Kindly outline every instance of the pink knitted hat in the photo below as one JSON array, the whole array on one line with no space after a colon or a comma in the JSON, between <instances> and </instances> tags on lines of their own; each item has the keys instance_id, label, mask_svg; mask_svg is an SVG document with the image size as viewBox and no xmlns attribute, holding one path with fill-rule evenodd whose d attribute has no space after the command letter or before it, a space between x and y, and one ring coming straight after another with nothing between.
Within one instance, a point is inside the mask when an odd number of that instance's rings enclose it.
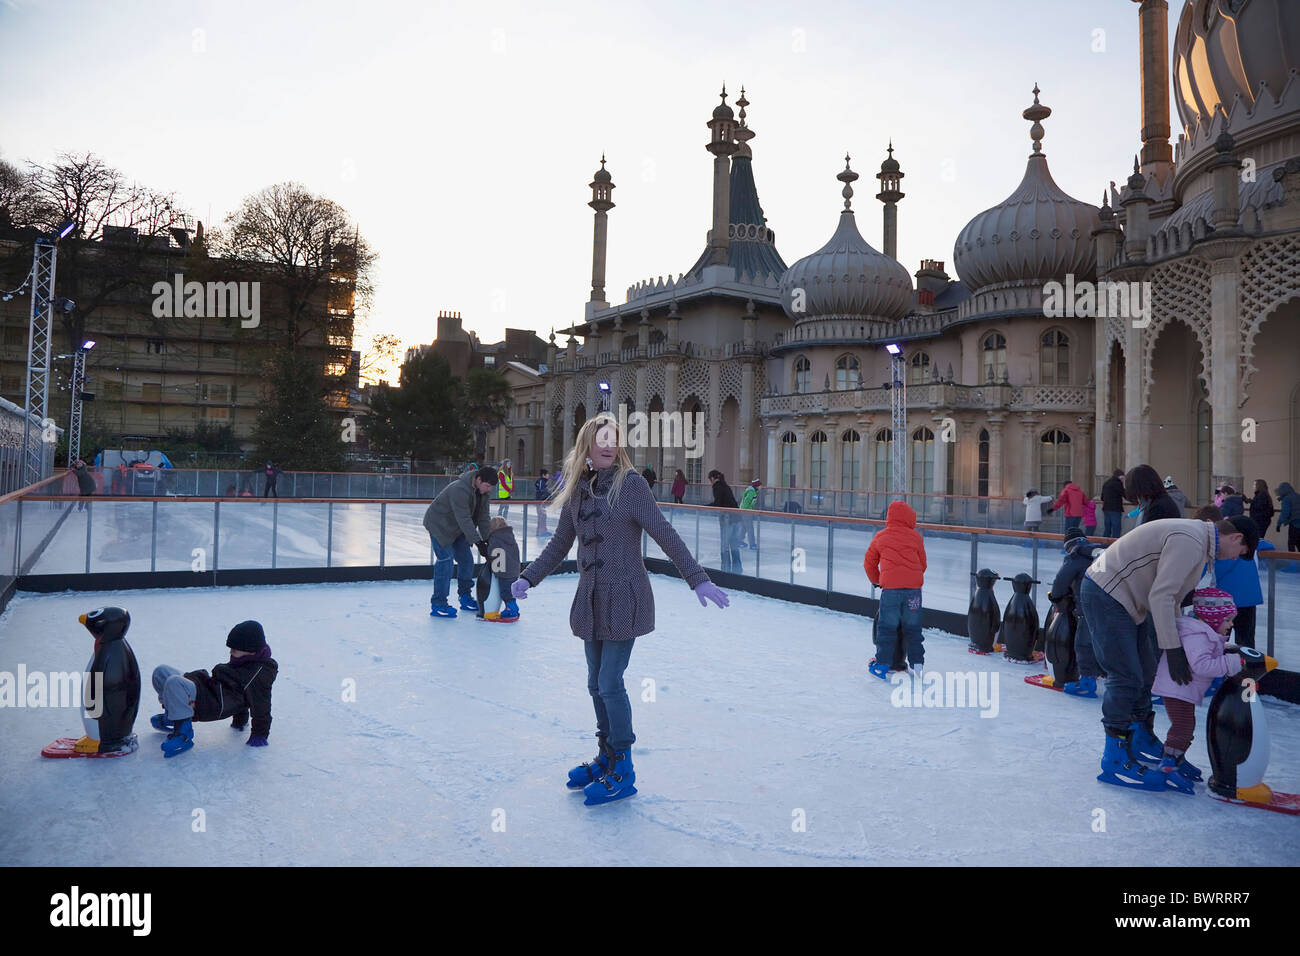
<instances>
[{"instance_id":1,"label":"pink knitted hat","mask_svg":"<svg viewBox=\"0 0 1300 956\"><path fill-rule=\"evenodd\" d=\"M1217 588L1201 588L1193 592L1193 613L1200 620L1217 630L1224 620L1236 614L1237 609L1231 594Z\"/></svg>"}]
</instances>

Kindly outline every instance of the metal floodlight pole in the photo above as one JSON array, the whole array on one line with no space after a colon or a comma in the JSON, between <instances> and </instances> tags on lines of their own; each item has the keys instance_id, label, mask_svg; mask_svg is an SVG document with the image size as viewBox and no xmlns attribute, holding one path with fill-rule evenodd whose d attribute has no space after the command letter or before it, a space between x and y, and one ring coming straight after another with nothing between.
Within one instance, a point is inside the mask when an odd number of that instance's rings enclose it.
<instances>
[{"instance_id":1,"label":"metal floodlight pole","mask_svg":"<svg viewBox=\"0 0 1300 956\"><path fill-rule=\"evenodd\" d=\"M80 457L80 444L82 425L82 393L85 383L85 366L87 349L80 348L75 351L72 381L71 408L69 430L68 461L70 465Z\"/></svg>"},{"instance_id":2,"label":"metal floodlight pole","mask_svg":"<svg viewBox=\"0 0 1300 956\"><path fill-rule=\"evenodd\" d=\"M899 495L905 495L909 489L908 472L909 460L908 447L905 365L903 357L901 353L891 355L891 415L892 463L894 492Z\"/></svg>"},{"instance_id":3,"label":"metal floodlight pole","mask_svg":"<svg viewBox=\"0 0 1300 956\"><path fill-rule=\"evenodd\" d=\"M32 272L32 295L30 315L24 409L26 413L24 427L25 484L34 484L44 477L45 440L53 431L46 426L51 370L51 345L57 248L55 239L41 238L35 244Z\"/></svg>"}]
</instances>

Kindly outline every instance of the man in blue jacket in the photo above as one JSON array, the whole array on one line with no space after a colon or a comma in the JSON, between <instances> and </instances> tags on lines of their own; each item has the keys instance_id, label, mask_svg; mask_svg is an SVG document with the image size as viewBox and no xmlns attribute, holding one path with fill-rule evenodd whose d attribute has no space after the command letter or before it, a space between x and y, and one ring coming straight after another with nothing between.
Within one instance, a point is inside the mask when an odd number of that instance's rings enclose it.
<instances>
[{"instance_id":1,"label":"man in blue jacket","mask_svg":"<svg viewBox=\"0 0 1300 956\"><path fill-rule=\"evenodd\" d=\"M1215 561L1214 575L1217 586L1231 595L1238 609L1233 625L1232 642L1239 646L1255 647L1256 612L1263 599L1258 567L1253 557L1249 559L1242 557ZM1240 528L1255 524L1249 518L1239 515L1227 519Z\"/></svg>"}]
</instances>

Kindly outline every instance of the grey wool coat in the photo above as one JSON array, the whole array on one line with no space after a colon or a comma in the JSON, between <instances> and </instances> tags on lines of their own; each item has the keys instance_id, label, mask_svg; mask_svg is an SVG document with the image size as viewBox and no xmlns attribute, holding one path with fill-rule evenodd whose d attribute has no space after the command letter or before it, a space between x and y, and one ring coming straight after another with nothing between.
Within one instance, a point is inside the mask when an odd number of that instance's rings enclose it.
<instances>
[{"instance_id":1,"label":"grey wool coat","mask_svg":"<svg viewBox=\"0 0 1300 956\"><path fill-rule=\"evenodd\" d=\"M451 483L439 493L426 511L423 521L424 526L434 540L443 547L449 547L461 533L471 545L488 538L491 517L488 496L477 492L472 483L478 472L468 472Z\"/></svg>"},{"instance_id":2,"label":"grey wool coat","mask_svg":"<svg viewBox=\"0 0 1300 956\"><path fill-rule=\"evenodd\" d=\"M655 625L655 610L651 586L641 553L641 536L643 528L669 557L692 589L709 578L660 511L643 476L629 471L612 510L607 496L616 469L612 466L597 473L594 482L585 478L562 509L553 537L542 553L519 576L535 588L566 556L577 538L580 578L569 616L573 634L586 640L628 640L651 632Z\"/></svg>"}]
</instances>

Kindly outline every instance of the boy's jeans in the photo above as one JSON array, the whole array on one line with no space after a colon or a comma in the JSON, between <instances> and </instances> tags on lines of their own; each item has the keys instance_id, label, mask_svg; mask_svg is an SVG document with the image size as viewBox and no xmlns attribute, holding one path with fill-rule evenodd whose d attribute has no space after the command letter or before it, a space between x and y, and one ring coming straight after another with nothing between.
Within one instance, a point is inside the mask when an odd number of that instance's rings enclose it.
<instances>
[{"instance_id":1,"label":"boy's jeans","mask_svg":"<svg viewBox=\"0 0 1300 956\"><path fill-rule=\"evenodd\" d=\"M152 685L158 694L159 700L169 721L177 721L192 719L194 712L193 708L196 697L196 687L192 681L184 677L178 669L167 665L160 665L155 668L152 675Z\"/></svg>"},{"instance_id":2,"label":"boy's jeans","mask_svg":"<svg viewBox=\"0 0 1300 956\"><path fill-rule=\"evenodd\" d=\"M887 665L891 664L900 628L906 645L908 662L913 667L924 664L924 652L921 626L922 612L921 590L912 588L886 588L881 590L876 660Z\"/></svg>"},{"instance_id":3,"label":"boy's jeans","mask_svg":"<svg viewBox=\"0 0 1300 956\"><path fill-rule=\"evenodd\" d=\"M1103 511L1104 525L1103 537L1118 538L1122 532L1122 519L1123 515L1122 511Z\"/></svg>"}]
</instances>

